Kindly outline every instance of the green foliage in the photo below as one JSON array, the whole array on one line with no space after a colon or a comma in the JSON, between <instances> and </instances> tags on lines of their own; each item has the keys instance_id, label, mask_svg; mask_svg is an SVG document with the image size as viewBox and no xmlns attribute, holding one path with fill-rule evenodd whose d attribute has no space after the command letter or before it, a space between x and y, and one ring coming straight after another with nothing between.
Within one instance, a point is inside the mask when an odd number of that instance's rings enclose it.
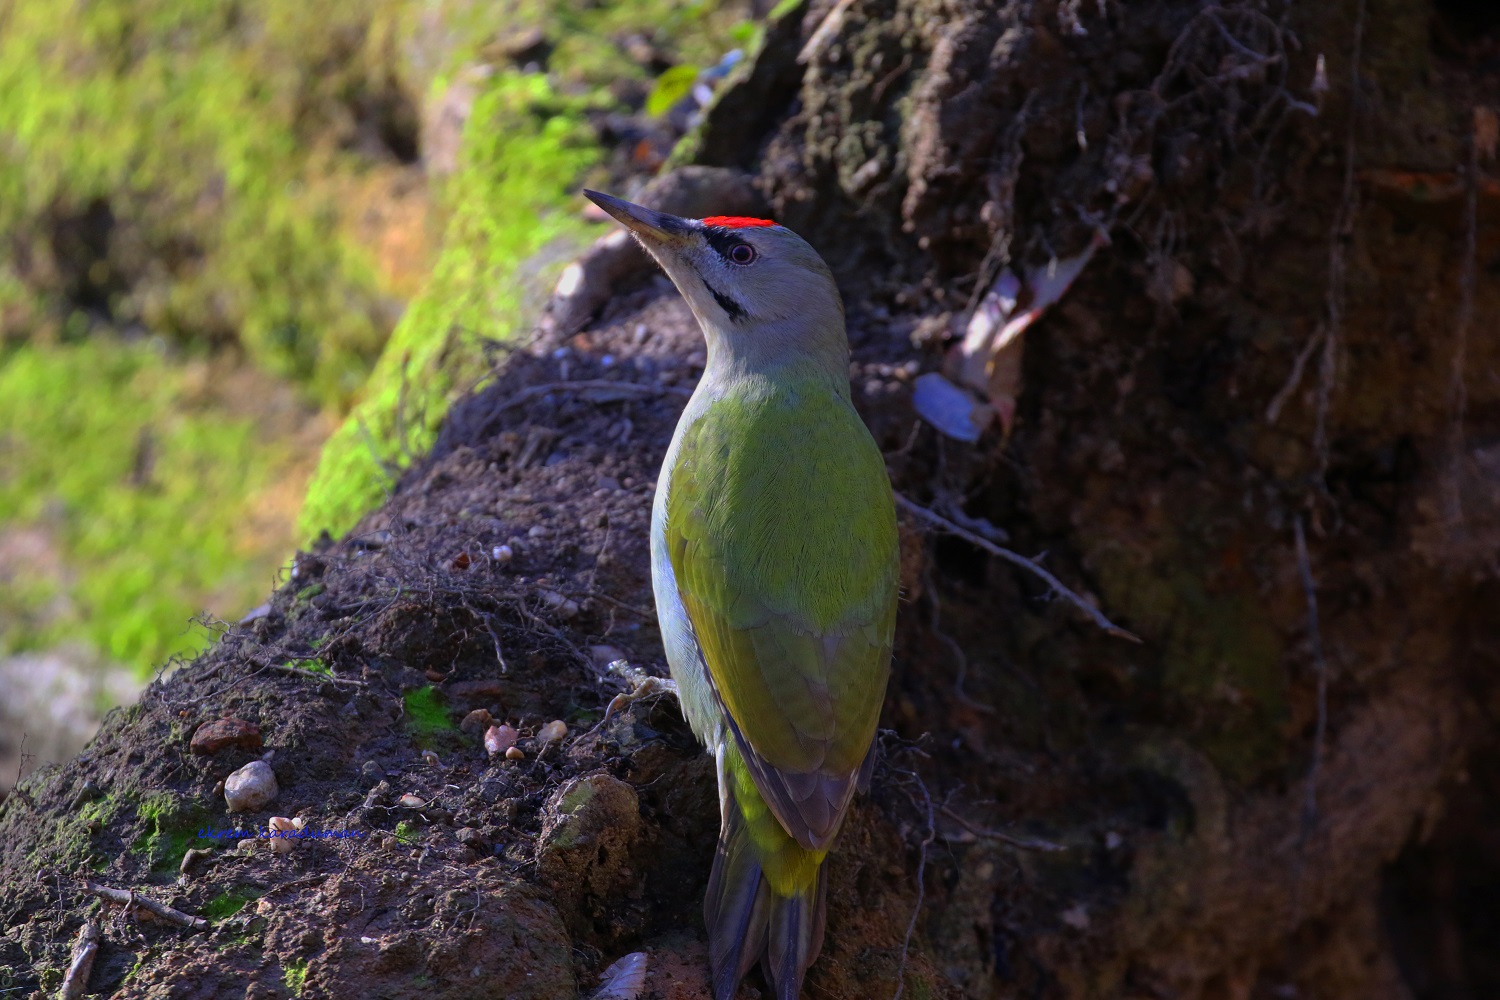
<instances>
[{"instance_id":1,"label":"green foliage","mask_svg":"<svg viewBox=\"0 0 1500 1000\"><path fill-rule=\"evenodd\" d=\"M32 530L47 539L61 568L37 569L0 589L0 649L48 645L82 636L116 660L147 669L173 654L192 652L206 641L204 629L189 630L187 617L212 600L216 611L228 614L253 605L272 578L279 554L259 549L246 523L247 511L279 485L293 456L289 445L264 435L253 413L240 414L213 393L213 369L203 362L172 360L150 343L99 336L71 345L26 344L0 356L0 523L14 530Z\"/></svg>"},{"instance_id":2,"label":"green foliage","mask_svg":"<svg viewBox=\"0 0 1500 1000\"><path fill-rule=\"evenodd\" d=\"M340 533L382 498L393 474L429 445L447 405L489 369L483 345L521 337L561 265L588 239L574 189L603 158L588 116L614 107L623 82L642 90L656 71L626 52L625 35L644 34L669 63L708 66L747 31L737 0L608 0L580 5L562 0L267 0L249 5L210 0L0 0L0 231L11 250L0 257L0 525L44 540L43 564L0 567L0 653L78 638L144 671L209 639L186 622L200 608L227 615L257 603L290 542L285 522L267 516L277 493L301 484L299 432L267 424L264 411L205 386L243 357L332 411L359 404L325 451L300 522L306 538L325 527ZM401 300L417 287L373 254L363 220L391 179L422 180L397 147L416 138L416 110L457 81L476 90L455 174L432 181L446 250L400 325ZM538 26L553 45L546 75L518 70L494 49L496 38ZM149 330L151 339L121 340L100 330Z\"/></svg>"},{"instance_id":3,"label":"green foliage","mask_svg":"<svg viewBox=\"0 0 1500 1000\"><path fill-rule=\"evenodd\" d=\"M657 79L646 101L645 110L650 116L659 116L664 114L690 93L700 73L699 67L689 65L679 65L666 70Z\"/></svg>"},{"instance_id":4,"label":"green foliage","mask_svg":"<svg viewBox=\"0 0 1500 1000\"><path fill-rule=\"evenodd\" d=\"M420 835L420 828L411 822L406 820L401 820L397 825L394 831L396 838L403 843L410 844L416 843Z\"/></svg>"},{"instance_id":5,"label":"green foliage","mask_svg":"<svg viewBox=\"0 0 1500 1000\"><path fill-rule=\"evenodd\" d=\"M79 302L107 312L117 324L140 322L150 330L197 342L235 339L267 370L307 386L323 401L344 401L357 389L386 336L391 309L371 259L344 220L350 187L373 162L353 149L360 95L390 91L378 62L383 33L405 1L282 0L247 6L204 0L98 0L85 4L15 0L5 5L0 57L0 229L24 248L0 267L0 331L14 335L48 319L64 321Z\"/></svg>"}]
</instances>

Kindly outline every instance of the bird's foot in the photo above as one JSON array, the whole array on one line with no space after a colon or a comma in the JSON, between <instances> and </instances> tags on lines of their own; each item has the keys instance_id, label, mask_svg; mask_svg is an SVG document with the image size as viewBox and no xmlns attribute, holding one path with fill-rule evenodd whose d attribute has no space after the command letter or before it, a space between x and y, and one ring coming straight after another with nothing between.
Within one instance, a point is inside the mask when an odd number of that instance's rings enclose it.
<instances>
[{"instance_id":1,"label":"bird's foot","mask_svg":"<svg viewBox=\"0 0 1500 1000\"><path fill-rule=\"evenodd\" d=\"M607 669L625 679L631 685L631 690L617 695L612 699L606 709L601 725L633 703L648 698L668 694L675 698L679 695L677 684L671 679L649 674L621 659L610 663Z\"/></svg>"}]
</instances>

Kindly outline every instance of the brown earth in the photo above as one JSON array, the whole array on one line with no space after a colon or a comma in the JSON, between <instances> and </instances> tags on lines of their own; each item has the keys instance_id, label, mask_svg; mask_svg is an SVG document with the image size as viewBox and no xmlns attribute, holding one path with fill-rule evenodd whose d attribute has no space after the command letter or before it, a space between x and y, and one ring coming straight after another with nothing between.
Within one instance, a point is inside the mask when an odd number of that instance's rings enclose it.
<instances>
[{"instance_id":1,"label":"brown earth","mask_svg":"<svg viewBox=\"0 0 1500 1000\"><path fill-rule=\"evenodd\" d=\"M813 998L912 997L1433 998L1490 996L1500 984L1493 892L1500 884L1499 614L1500 592L1500 236L1485 112L1500 108L1500 20L1486 5L1393 0L1294 7L1040 3L991 9L961 0L878 0L798 10L705 125L698 159L750 165L777 213L825 251L848 290L856 398L904 495L1044 563L1144 642L1107 636L1029 573L967 541L903 524L905 599L873 793L858 805L833 858L828 943L807 984ZM495 381L454 409L436 450L352 536L303 556L270 610L110 720L84 758L28 779L0 816L0 989L56 988L73 933L97 904L76 877L148 892L214 922L205 933L106 913L106 942L90 990L121 996L440 996L573 997L625 952L648 951L647 997L707 997L699 907L717 821L711 769L669 701L641 702L601 725L602 707L625 686L603 666L618 655L660 673L645 553L649 501L660 455L703 356L685 307L658 279L621 291L584 333L500 358ZM941 366L940 352L1002 263L1035 266L1078 252L1098 229L1112 238L1059 306L1027 334L1015 433L966 445L940 436L912 412L913 375ZM224 716L259 725L282 791L270 812L368 836L300 844L285 856L220 849L172 881L200 826L228 826L215 785L251 753L193 757L187 743L198 725ZM492 759L459 722L477 707L523 731L522 760ZM544 748L534 734L555 718L570 734ZM1063 851L1018 850L1015 836L1044 837Z\"/></svg>"}]
</instances>

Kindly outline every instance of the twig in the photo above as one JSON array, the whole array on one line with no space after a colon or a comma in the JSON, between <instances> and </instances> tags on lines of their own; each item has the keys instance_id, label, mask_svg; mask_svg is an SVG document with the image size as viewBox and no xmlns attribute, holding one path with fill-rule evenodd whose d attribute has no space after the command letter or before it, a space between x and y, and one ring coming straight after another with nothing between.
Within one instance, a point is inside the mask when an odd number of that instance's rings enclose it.
<instances>
[{"instance_id":1,"label":"twig","mask_svg":"<svg viewBox=\"0 0 1500 1000\"><path fill-rule=\"evenodd\" d=\"M20 744L17 751L18 761L16 780L12 788L12 793L31 808L36 809L36 804L29 794L22 788L21 784L24 768L28 760L34 759L34 755L25 754L24 748L28 733L23 731Z\"/></svg>"},{"instance_id":2,"label":"twig","mask_svg":"<svg viewBox=\"0 0 1500 1000\"><path fill-rule=\"evenodd\" d=\"M203 918L195 917L144 896L139 896L133 891L116 889L104 886L85 880L83 884L86 891L101 898L129 907L140 907L165 920L193 929L205 929L209 927L209 921Z\"/></svg>"},{"instance_id":3,"label":"twig","mask_svg":"<svg viewBox=\"0 0 1500 1000\"><path fill-rule=\"evenodd\" d=\"M1138 643L1143 641L1133 633L1113 623L1097 609L1064 585L1052 574L1030 559L1000 546L897 493L895 497L897 505L935 526L959 537L1013 564L1028 570L1041 579L1055 592L1066 599L1091 619L1096 625L1109 634Z\"/></svg>"},{"instance_id":4,"label":"twig","mask_svg":"<svg viewBox=\"0 0 1500 1000\"><path fill-rule=\"evenodd\" d=\"M99 925L94 920L89 920L81 927L74 945L70 964L58 994L59 1000L76 1000L84 994L98 948L101 931Z\"/></svg>"},{"instance_id":5,"label":"twig","mask_svg":"<svg viewBox=\"0 0 1500 1000\"><path fill-rule=\"evenodd\" d=\"M960 644L941 628L941 603L936 591L933 579L932 564L928 562L923 571L923 588L929 604L929 629L949 650L957 664L957 676L954 683L954 691L960 701L978 711L988 714L995 714L993 706L979 702L968 695L964 688L969 665L967 656Z\"/></svg>"},{"instance_id":6,"label":"twig","mask_svg":"<svg viewBox=\"0 0 1500 1000\"><path fill-rule=\"evenodd\" d=\"M927 824L925 836L919 847L919 861L916 874L917 898L904 938L897 969L897 987L892 1000L900 1000L904 991L904 974L910 945L925 898L925 872L928 850L936 835L936 827L932 801L924 782L915 771L902 771L915 781L923 796Z\"/></svg>"},{"instance_id":7,"label":"twig","mask_svg":"<svg viewBox=\"0 0 1500 1000\"><path fill-rule=\"evenodd\" d=\"M1269 404L1265 416L1266 422L1272 426L1276 423L1284 406L1300 383L1307 363L1316 349L1326 335L1326 331L1321 325L1308 340L1298 355L1286 382Z\"/></svg>"},{"instance_id":8,"label":"twig","mask_svg":"<svg viewBox=\"0 0 1500 1000\"><path fill-rule=\"evenodd\" d=\"M1318 400L1314 441L1314 449L1319 461L1318 476L1320 480L1326 475L1329 459L1328 420L1336 378L1346 293L1346 257L1343 243L1357 209L1355 179L1356 142L1360 93L1360 74L1367 0L1358 0L1354 30L1350 73L1351 89L1346 136L1344 174L1339 206L1330 235L1328 282L1326 297L1327 324L1320 363Z\"/></svg>"},{"instance_id":9,"label":"twig","mask_svg":"<svg viewBox=\"0 0 1500 1000\"><path fill-rule=\"evenodd\" d=\"M969 833L978 838L998 841L1021 850L1044 852L1061 852L1069 849L1066 845L1039 839L1018 836L990 828L977 826L944 804L937 808L942 814L955 822Z\"/></svg>"},{"instance_id":10,"label":"twig","mask_svg":"<svg viewBox=\"0 0 1500 1000\"><path fill-rule=\"evenodd\" d=\"M1312 576L1301 513L1293 521L1299 576L1306 596L1309 639L1313 655L1316 674L1316 718L1312 759L1307 777L1298 843L1298 857L1299 884L1303 850L1317 819L1317 793L1327 725L1327 666L1322 645L1315 581Z\"/></svg>"},{"instance_id":11,"label":"twig","mask_svg":"<svg viewBox=\"0 0 1500 1000\"><path fill-rule=\"evenodd\" d=\"M332 673L331 669L327 672L320 672L296 666L293 661L309 662L319 659L318 657L290 657L289 662L278 664L273 662L265 665L272 669L291 674L317 680L359 687L367 687L366 682L353 678L341 677Z\"/></svg>"}]
</instances>

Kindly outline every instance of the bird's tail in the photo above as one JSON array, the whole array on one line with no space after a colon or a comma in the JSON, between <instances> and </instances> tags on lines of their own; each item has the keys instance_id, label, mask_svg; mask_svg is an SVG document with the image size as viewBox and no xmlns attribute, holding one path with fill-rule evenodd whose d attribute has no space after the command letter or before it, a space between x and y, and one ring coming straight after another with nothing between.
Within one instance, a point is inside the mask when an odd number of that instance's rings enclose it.
<instances>
[{"instance_id":1,"label":"bird's tail","mask_svg":"<svg viewBox=\"0 0 1500 1000\"><path fill-rule=\"evenodd\" d=\"M704 906L715 1000L731 1000L741 979L759 959L776 1000L798 1000L805 972L821 951L825 925L826 887L823 864L826 851L808 851L788 835L762 799L735 747L723 745L718 754L721 807L721 830Z\"/></svg>"}]
</instances>

